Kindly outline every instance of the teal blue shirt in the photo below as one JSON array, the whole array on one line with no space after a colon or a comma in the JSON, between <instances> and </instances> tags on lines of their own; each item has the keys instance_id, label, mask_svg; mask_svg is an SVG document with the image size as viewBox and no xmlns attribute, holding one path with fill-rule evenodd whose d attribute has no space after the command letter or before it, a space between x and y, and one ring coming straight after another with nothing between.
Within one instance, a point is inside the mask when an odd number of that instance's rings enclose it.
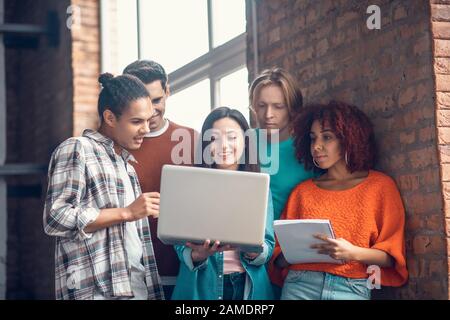
<instances>
[{"instance_id":1,"label":"teal blue shirt","mask_svg":"<svg viewBox=\"0 0 450 320\"><path fill-rule=\"evenodd\" d=\"M261 167L261 171L270 174L270 187L273 199L274 215L274 220L279 219L288 198L295 186L306 180L316 176L312 171L305 170L304 165L299 163L295 155L295 151L293 138L291 137L284 141L273 145L268 142L264 136L260 137L259 130L256 128L258 140L258 154ZM272 157L272 152L276 153ZM266 142L267 147L263 146ZM276 156L277 151L279 156Z\"/></svg>"},{"instance_id":2,"label":"teal blue shirt","mask_svg":"<svg viewBox=\"0 0 450 320\"><path fill-rule=\"evenodd\" d=\"M181 262L175 288L172 297L173 300L223 300L223 253L216 253L212 255L201 264L194 266L191 255L191 249L182 245L175 245L175 249ZM269 194L268 207L266 220L265 239L263 247L263 251L258 257L253 260L249 260L245 258L243 253L240 253L240 259L243 267L246 273L246 278L244 292L244 300L270 300L274 298L271 284L268 275L266 271L265 264L270 260L275 243L273 227L273 208L270 192Z\"/></svg>"}]
</instances>

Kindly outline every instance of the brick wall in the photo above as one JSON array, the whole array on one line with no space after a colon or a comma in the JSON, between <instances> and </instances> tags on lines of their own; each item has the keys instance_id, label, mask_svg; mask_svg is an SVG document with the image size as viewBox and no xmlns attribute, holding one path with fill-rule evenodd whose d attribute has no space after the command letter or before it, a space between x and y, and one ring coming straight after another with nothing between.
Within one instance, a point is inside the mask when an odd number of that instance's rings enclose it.
<instances>
[{"instance_id":1,"label":"brick wall","mask_svg":"<svg viewBox=\"0 0 450 320\"><path fill-rule=\"evenodd\" d=\"M97 108L97 102L100 87L98 83L98 78L100 71L100 31L99 4L99 0L71 0L72 5L79 7L81 21L75 22L71 29L72 33L72 60L74 91L73 135L77 136L82 134L82 131L86 128L97 129L99 122Z\"/></svg>"},{"instance_id":2,"label":"brick wall","mask_svg":"<svg viewBox=\"0 0 450 320\"><path fill-rule=\"evenodd\" d=\"M61 25L59 46L55 47L50 46L46 37L40 37L38 48L10 48L6 50L7 120L7 163L48 163L51 152L60 141L72 135L73 87L72 83L71 50L70 34L64 24L69 1L59 0L25 0L19 1L5 0L5 22L33 24L45 26L48 10L57 11ZM14 187L18 194L9 193L8 204L7 298L40 299L54 297L54 247L53 240L45 235L42 228L43 195L46 180L43 174L23 177L12 177L7 179L9 190ZM27 195L25 191L38 186L38 190Z\"/></svg>"},{"instance_id":3,"label":"brick wall","mask_svg":"<svg viewBox=\"0 0 450 320\"><path fill-rule=\"evenodd\" d=\"M437 110L436 112L439 152L439 157L441 168L442 187L444 197L445 219L445 226L447 238L447 249L448 257L450 257L450 176L450 113L450 0L431 0L431 18L434 54L434 66ZM450 275L448 283L450 284Z\"/></svg>"},{"instance_id":4,"label":"brick wall","mask_svg":"<svg viewBox=\"0 0 450 320\"><path fill-rule=\"evenodd\" d=\"M437 51L445 51L448 58L448 43L440 39L449 35L444 25L433 24L436 31L432 37L430 18L430 5L427 1L373 0L369 1L337 0L309 1L305 0L256 1L258 21L259 70L276 65L282 66L294 74L301 84L306 102L334 99L343 100L359 106L367 113L374 123L380 155L377 169L385 172L395 179L402 195L406 209L406 229L407 261L410 273L410 279L407 285L401 288L385 288L375 294L375 298L415 298L448 299L448 258L444 218L443 194L439 170L441 166L438 154L436 122L444 127L445 116L436 118L434 71L438 70L436 77L437 93L441 108L449 107L449 96L443 92L449 91L448 60L436 59L433 66L433 42ZM377 4L381 9L381 30L369 30L366 26L367 6ZM253 31L248 27L248 55L249 80L253 79ZM448 8L442 4L438 11L433 7L436 22L448 18ZM450 175L445 170L447 164L442 164L444 180L448 180ZM445 128L440 128L440 137L450 137L442 132L448 133ZM441 146L441 157L445 161L445 152L448 148ZM251 15L248 9L248 26L251 26ZM443 3L449 1L433 1Z\"/></svg>"},{"instance_id":5,"label":"brick wall","mask_svg":"<svg viewBox=\"0 0 450 320\"><path fill-rule=\"evenodd\" d=\"M12 48L6 49L7 119L8 163L37 163L48 164L51 153L57 145L70 136L80 134L84 128L97 128L97 102L99 87L97 80L100 68L99 5L97 0L24 0L20 1L5 0L5 22L45 25L48 10L53 10L57 13L60 24L59 29L60 35L58 47L50 47L45 37L40 38L38 47L33 49ZM45 235L42 229L42 217L44 197L46 190L46 174L40 175L8 178L8 187L20 192L8 194L8 245L7 268L7 299L52 299L54 295L54 239ZM81 19L69 28L66 24L68 18L67 9L71 4L80 7ZM37 190L27 194L27 191L37 187Z\"/></svg>"}]
</instances>

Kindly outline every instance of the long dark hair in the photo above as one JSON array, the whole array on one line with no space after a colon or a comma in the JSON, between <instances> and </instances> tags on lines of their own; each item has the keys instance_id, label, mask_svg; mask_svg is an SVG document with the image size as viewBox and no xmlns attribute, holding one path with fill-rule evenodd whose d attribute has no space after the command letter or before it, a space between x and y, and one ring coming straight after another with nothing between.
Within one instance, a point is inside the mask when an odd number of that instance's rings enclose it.
<instances>
[{"instance_id":1,"label":"long dark hair","mask_svg":"<svg viewBox=\"0 0 450 320\"><path fill-rule=\"evenodd\" d=\"M203 124L200 137L201 141L200 146L201 144L201 153L199 155L201 162L195 166L199 167L210 168L215 168L215 164L210 164L206 163L203 157L204 152L207 147L213 142L209 141L205 141L204 136L207 131L213 128L214 123L219 120L225 118L229 118L235 120L239 125L243 131L244 137L244 142L245 146L243 154L245 162L239 164L239 171L256 172L260 172L260 168L258 158L258 156L250 157L250 144L251 142L249 138L245 133L249 130L249 126L245 117L238 110L225 107L214 108L206 118ZM253 150L257 150L254 147ZM251 159L256 161L250 161Z\"/></svg>"}]
</instances>

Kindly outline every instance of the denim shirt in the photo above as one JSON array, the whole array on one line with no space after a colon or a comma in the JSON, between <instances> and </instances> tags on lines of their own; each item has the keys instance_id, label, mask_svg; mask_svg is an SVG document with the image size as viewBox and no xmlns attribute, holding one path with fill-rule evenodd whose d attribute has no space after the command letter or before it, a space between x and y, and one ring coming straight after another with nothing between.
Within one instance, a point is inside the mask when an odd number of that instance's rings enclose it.
<instances>
[{"instance_id":1,"label":"denim shirt","mask_svg":"<svg viewBox=\"0 0 450 320\"><path fill-rule=\"evenodd\" d=\"M223 300L223 290L224 262L223 253L219 252L212 255L199 265L194 266L191 255L192 250L184 245L176 245L175 249L181 262L176 284L172 298L174 300ZM273 294L272 289L265 265L270 260L275 242L273 227L273 207L271 194L269 194L265 234L265 240L263 246L263 250L259 256L252 260L246 259L243 252L240 253L240 260L246 272L246 279L244 291L244 300L260 300L273 299Z\"/></svg>"}]
</instances>

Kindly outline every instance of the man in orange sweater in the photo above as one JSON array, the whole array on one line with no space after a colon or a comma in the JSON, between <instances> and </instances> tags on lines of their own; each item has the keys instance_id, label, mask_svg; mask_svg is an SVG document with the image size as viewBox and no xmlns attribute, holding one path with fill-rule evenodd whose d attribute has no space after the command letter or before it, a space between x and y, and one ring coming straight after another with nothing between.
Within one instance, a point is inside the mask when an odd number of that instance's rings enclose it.
<instances>
[{"instance_id":1,"label":"man in orange sweater","mask_svg":"<svg viewBox=\"0 0 450 320\"><path fill-rule=\"evenodd\" d=\"M194 165L194 149L197 138L197 132L190 128L178 125L164 117L166 101L170 94L167 74L162 66L154 61L144 60L138 60L127 66L123 73L134 75L144 83L149 93L155 112L150 121L150 133L146 135L140 149L133 151L134 156L138 162L134 165L143 192L160 192L161 171L164 164ZM149 218L152 240L159 274L163 285L165 296L170 299L175 283L179 268L179 260L172 246L164 245L157 237L157 219Z\"/></svg>"}]
</instances>

